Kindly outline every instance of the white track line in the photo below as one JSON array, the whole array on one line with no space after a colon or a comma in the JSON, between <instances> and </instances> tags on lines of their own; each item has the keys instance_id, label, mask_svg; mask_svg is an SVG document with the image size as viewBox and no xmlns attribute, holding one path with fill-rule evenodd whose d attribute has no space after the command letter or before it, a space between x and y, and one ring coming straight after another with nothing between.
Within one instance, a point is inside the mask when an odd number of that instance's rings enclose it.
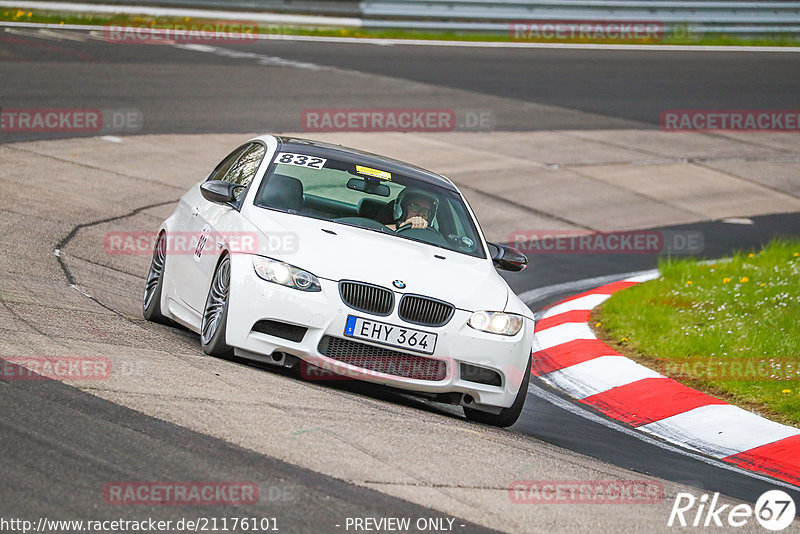
<instances>
[{"instance_id":1,"label":"white track line","mask_svg":"<svg viewBox=\"0 0 800 534\"><path fill-rule=\"evenodd\" d=\"M296 68L310 70L329 70L324 66L308 62L290 60L274 56L270 56L249 52L202 44L191 44L173 43L172 47L204 53L210 53L218 56L237 59L256 59L259 65Z\"/></svg>"},{"instance_id":2,"label":"white track line","mask_svg":"<svg viewBox=\"0 0 800 534\"><path fill-rule=\"evenodd\" d=\"M608 275L595 277L538 288L526 291L518 295L520 299L528 305L555 295L570 293L575 294L601 286L606 284L639 276L649 275L652 276L658 276L658 269L651 269L649 270L637 271L619 274Z\"/></svg>"}]
</instances>

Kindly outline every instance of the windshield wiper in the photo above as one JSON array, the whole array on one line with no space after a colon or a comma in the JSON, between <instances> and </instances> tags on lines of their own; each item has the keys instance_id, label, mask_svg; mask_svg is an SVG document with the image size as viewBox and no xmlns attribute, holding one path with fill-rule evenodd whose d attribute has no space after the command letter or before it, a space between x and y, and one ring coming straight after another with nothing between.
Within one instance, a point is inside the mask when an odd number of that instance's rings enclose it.
<instances>
[{"instance_id":1,"label":"windshield wiper","mask_svg":"<svg viewBox=\"0 0 800 534\"><path fill-rule=\"evenodd\" d=\"M396 235L395 231L392 230L385 226L381 225L381 227L376 227L361 225L356 223L350 222L339 221L332 219L331 221L335 223L367 230L376 231L389 234L390 235Z\"/></svg>"}]
</instances>

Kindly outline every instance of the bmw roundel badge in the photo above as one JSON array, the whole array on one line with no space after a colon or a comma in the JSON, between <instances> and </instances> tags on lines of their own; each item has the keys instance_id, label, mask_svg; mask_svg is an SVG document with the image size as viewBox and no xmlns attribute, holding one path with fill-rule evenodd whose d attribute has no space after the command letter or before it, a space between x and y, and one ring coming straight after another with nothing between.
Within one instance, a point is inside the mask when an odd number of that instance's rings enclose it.
<instances>
[{"instance_id":1,"label":"bmw roundel badge","mask_svg":"<svg viewBox=\"0 0 800 534\"><path fill-rule=\"evenodd\" d=\"M403 289L407 286L406 285L403 281L399 280L394 280L392 283L394 287L398 288L399 289Z\"/></svg>"}]
</instances>

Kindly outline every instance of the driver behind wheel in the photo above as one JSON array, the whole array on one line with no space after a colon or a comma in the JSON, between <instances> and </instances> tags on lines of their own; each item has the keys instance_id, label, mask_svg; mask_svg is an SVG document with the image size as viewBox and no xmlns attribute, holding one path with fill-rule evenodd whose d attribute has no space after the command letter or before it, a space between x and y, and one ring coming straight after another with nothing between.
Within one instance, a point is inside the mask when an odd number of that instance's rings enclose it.
<instances>
[{"instance_id":1,"label":"driver behind wheel","mask_svg":"<svg viewBox=\"0 0 800 534\"><path fill-rule=\"evenodd\" d=\"M425 229L433 219L436 213L438 206L438 201L435 196L427 192L417 188L405 188L398 196L395 202L393 215L395 223L386 225L389 229L395 230L410 225L411 228L420 229Z\"/></svg>"}]
</instances>

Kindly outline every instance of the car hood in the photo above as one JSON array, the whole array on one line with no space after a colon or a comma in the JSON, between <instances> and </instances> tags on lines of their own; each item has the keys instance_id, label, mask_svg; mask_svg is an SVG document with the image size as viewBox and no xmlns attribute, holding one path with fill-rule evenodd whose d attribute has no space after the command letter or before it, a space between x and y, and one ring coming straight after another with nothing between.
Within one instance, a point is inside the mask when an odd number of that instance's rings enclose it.
<instances>
[{"instance_id":1,"label":"car hood","mask_svg":"<svg viewBox=\"0 0 800 534\"><path fill-rule=\"evenodd\" d=\"M246 215L265 237L259 240L259 254L272 257L308 271L321 278L337 281L345 279L365 282L389 288L398 293L412 293L428 296L449 302L464 310L504 310L508 299L509 287L497 273L491 261L374 231L265 209L256 208ZM395 280L405 283L405 289L398 289L392 285Z\"/></svg>"}]
</instances>

